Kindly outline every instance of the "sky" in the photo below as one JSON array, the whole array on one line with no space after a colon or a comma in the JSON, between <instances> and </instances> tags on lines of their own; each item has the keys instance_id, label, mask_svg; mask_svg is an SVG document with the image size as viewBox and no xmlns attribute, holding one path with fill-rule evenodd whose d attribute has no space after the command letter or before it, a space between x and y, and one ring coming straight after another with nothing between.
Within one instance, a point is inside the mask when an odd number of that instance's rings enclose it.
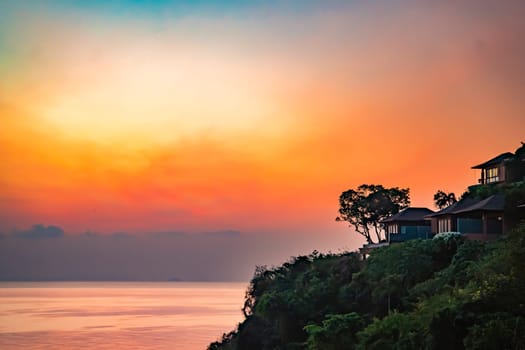
<instances>
[{"instance_id":1,"label":"sky","mask_svg":"<svg viewBox=\"0 0 525 350\"><path fill-rule=\"evenodd\" d=\"M413 206L433 207L432 196L439 189L460 194L480 176L471 167L504 152L516 150L525 139L525 21L525 4L520 1L323 1L42 1L22 2L9 0L0 2L0 217L1 247L14 246L10 267L22 256L31 260L31 244L50 244L50 255L77 249L56 242L82 240L91 235L108 242L122 234L146 239L152 256L166 233L190 235L195 253L205 254L218 243L205 234L239 233L223 242L243 242L239 265L271 262L309 250L357 249L364 241L344 224L336 221L339 193L367 182L409 188ZM119 244L107 244L119 251Z\"/></svg>"}]
</instances>

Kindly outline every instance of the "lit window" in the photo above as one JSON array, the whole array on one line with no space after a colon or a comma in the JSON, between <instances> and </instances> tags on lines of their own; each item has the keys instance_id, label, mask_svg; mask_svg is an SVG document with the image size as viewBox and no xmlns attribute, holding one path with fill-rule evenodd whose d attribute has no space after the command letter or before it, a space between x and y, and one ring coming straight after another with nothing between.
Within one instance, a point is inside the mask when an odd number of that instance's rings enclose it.
<instances>
[{"instance_id":1,"label":"lit window","mask_svg":"<svg viewBox=\"0 0 525 350\"><path fill-rule=\"evenodd\" d=\"M485 170L486 174L486 183L490 183L497 182L499 181L498 170L498 168L490 168Z\"/></svg>"}]
</instances>

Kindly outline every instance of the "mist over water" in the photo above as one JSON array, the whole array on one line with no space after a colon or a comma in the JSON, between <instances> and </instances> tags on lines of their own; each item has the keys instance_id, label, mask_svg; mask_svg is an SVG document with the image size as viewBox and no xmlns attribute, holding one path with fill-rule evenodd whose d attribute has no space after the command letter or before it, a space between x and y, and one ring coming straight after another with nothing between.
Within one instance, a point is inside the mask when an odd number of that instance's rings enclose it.
<instances>
[{"instance_id":1,"label":"mist over water","mask_svg":"<svg viewBox=\"0 0 525 350\"><path fill-rule=\"evenodd\" d=\"M207 345L235 326L242 318L241 308L247 283L186 283L132 282L0 282L0 349L183 349L188 350L205 349Z\"/></svg>"},{"instance_id":2,"label":"mist over water","mask_svg":"<svg viewBox=\"0 0 525 350\"><path fill-rule=\"evenodd\" d=\"M263 233L247 234L236 231L221 231L195 234L176 232L137 234L124 233L108 234L65 234L61 236L51 235L57 227L48 227L36 225L30 230L16 232L10 235L0 236L0 281L170 281L175 280L192 282L197 281L219 282L224 281L249 281L257 265L279 265L292 256L308 254L314 250L325 251L345 248L345 244L359 242L358 240L352 241L347 229L341 224L341 233L292 235L284 233ZM334 244L333 239L339 240L340 244Z\"/></svg>"}]
</instances>

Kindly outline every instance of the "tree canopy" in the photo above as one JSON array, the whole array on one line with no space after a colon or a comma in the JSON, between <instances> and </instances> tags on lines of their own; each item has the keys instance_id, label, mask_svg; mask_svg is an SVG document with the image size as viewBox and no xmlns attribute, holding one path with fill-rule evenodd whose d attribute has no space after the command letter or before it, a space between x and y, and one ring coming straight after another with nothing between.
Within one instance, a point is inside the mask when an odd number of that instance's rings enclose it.
<instances>
[{"instance_id":1,"label":"tree canopy","mask_svg":"<svg viewBox=\"0 0 525 350\"><path fill-rule=\"evenodd\" d=\"M442 209L447 207L457 202L457 200L455 194L451 192L447 193L441 190L438 190L434 195L434 202L437 208Z\"/></svg>"},{"instance_id":2,"label":"tree canopy","mask_svg":"<svg viewBox=\"0 0 525 350\"><path fill-rule=\"evenodd\" d=\"M368 243L381 242L384 238L384 232L381 221L409 206L410 202L409 193L409 188L401 189L397 187L391 188L386 188L381 185L372 185L364 184L359 186L356 190L352 189L343 192L339 198L339 215L335 221L347 221L354 228L356 232L364 236ZM374 233L374 238L371 237Z\"/></svg>"},{"instance_id":3,"label":"tree canopy","mask_svg":"<svg viewBox=\"0 0 525 350\"><path fill-rule=\"evenodd\" d=\"M263 267L257 269L246 294L245 319L237 328L209 346L208 350L253 350L408 349L459 349L469 350L492 349L525 349L525 270L522 265L525 260L525 222L520 227L494 242L470 241L459 235L445 235L427 240L413 240L375 249L367 260L363 261L358 253L322 254L315 252L310 255L293 258L281 266L268 269Z\"/></svg>"}]
</instances>

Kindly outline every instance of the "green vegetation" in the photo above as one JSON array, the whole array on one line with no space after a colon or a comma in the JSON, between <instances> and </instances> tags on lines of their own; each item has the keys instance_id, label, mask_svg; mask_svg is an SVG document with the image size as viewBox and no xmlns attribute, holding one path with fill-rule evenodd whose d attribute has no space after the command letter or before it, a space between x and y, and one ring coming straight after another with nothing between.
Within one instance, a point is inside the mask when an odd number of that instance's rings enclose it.
<instances>
[{"instance_id":1,"label":"green vegetation","mask_svg":"<svg viewBox=\"0 0 525 350\"><path fill-rule=\"evenodd\" d=\"M335 221L347 221L355 231L365 237L368 243L375 243L371 233L374 232L377 239L376 243L384 241L386 237L383 237L384 230L381 221L397 213L402 209L406 208L410 205L409 189L401 189L397 187L391 188L386 188L381 185L365 184L358 186L356 190L350 189L342 193L339 198L339 215Z\"/></svg>"},{"instance_id":2,"label":"green vegetation","mask_svg":"<svg viewBox=\"0 0 525 350\"><path fill-rule=\"evenodd\" d=\"M457 200L455 194L451 192L447 193L441 190L438 190L434 195L433 199L434 199L435 206L439 209L443 209L457 202Z\"/></svg>"},{"instance_id":3,"label":"green vegetation","mask_svg":"<svg viewBox=\"0 0 525 350\"><path fill-rule=\"evenodd\" d=\"M221 341L210 344L209 350L282 350L303 349L307 350L356 349L525 349L525 224L524 209L519 207L525 198L525 181L514 181L509 183L471 186L462 197L486 198L494 194L503 194L505 198L505 212L507 223L517 228L494 242L466 241L462 235L449 233L436 235L433 240L414 240L375 249L365 262L358 253L322 254L315 252L308 256L295 257L278 268L258 267L247 291L243 310L246 319L233 331L224 335ZM354 190L348 190L341 194L338 220L346 221L371 244L374 231L381 242L381 221L409 205L409 189L388 188L378 185L363 185ZM437 207L445 207L457 201L454 194L438 191L434 197Z\"/></svg>"},{"instance_id":4,"label":"green vegetation","mask_svg":"<svg viewBox=\"0 0 525 350\"><path fill-rule=\"evenodd\" d=\"M277 268L258 267L246 294L244 309L246 318L235 331L224 335L221 341L209 345L210 350L227 349L248 350L267 349L462 349L525 349L525 223L496 242L465 241L460 235L443 235L431 240L416 240L377 249L363 262L357 253L321 254L315 252L308 256L297 257Z\"/></svg>"}]
</instances>

